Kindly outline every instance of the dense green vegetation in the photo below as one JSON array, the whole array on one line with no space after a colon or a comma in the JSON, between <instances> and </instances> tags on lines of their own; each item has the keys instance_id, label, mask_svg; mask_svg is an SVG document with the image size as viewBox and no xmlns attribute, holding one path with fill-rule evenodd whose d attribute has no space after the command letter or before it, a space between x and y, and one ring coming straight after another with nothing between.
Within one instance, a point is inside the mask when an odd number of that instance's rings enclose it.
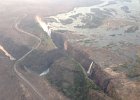
<instances>
[{"instance_id":1,"label":"dense green vegetation","mask_svg":"<svg viewBox=\"0 0 140 100\"><path fill-rule=\"evenodd\" d=\"M66 59L60 60L67 63L67 66L63 65L61 65L59 64L63 62L58 62L60 63L54 66L55 67L60 68L55 70L57 71L53 73L51 72L50 71L47 75L47 78L51 83L52 84L57 87L59 91L61 91L67 96L73 100L88 100L88 96L89 90L93 89L95 90L99 90L99 89L95 84L90 81L84 73L81 67L81 65L78 65L80 64L68 58L64 58ZM53 74L57 74L57 77L53 76ZM54 69L53 71L55 71ZM61 71L58 71L59 70Z\"/></svg>"},{"instance_id":2,"label":"dense green vegetation","mask_svg":"<svg viewBox=\"0 0 140 100\"><path fill-rule=\"evenodd\" d=\"M37 51L32 52L26 59L26 60L21 63L23 64L24 66L26 61L26 67L31 67L30 69L38 73L42 72L42 70L44 70L49 67L50 68L50 72L48 73L46 77L52 85L53 85L60 91L73 100L88 100L88 95L89 91L93 89L95 90L99 90L99 89L94 83L89 80L87 76L84 72L81 65L79 63L67 56L63 57L60 54L60 57L56 57L59 56L59 51L56 55L56 52L52 51L48 52L48 54L43 53L36 50ZM51 38L44 32L43 31L35 21L36 20L30 20L28 23L28 19L23 19L26 21L23 21L20 27L21 27L29 32L34 33L39 33L41 32L43 34L41 38L42 40L42 44L48 45L47 46L47 48L51 48L55 47L55 44L53 43ZM88 43L91 41L89 40L84 41ZM32 59L32 58L36 58L37 59ZM63 52L62 49L61 52ZM58 58L60 59L55 59ZM32 61L33 60L35 61ZM41 67L38 67L39 66Z\"/></svg>"}]
</instances>

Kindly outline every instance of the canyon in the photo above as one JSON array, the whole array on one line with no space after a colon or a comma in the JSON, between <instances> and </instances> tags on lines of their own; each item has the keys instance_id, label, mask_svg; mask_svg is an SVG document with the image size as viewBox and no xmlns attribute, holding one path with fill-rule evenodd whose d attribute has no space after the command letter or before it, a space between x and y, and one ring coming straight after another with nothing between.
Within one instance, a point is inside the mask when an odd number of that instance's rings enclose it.
<instances>
[{"instance_id":1,"label":"canyon","mask_svg":"<svg viewBox=\"0 0 140 100\"><path fill-rule=\"evenodd\" d=\"M21 1L15 0L11 1L7 0L5 1L1 1L0 8L1 6L0 24L0 81L0 99L5 100L11 100L9 99L18 100L62 100L139 100L140 96L140 39L139 41L140 33L140 22L139 18L140 12L140 4L139 0L85 0L78 0L77 2L74 0L69 1L61 0L54 1L48 0L49 1L42 0L38 1L30 0Z\"/></svg>"}]
</instances>

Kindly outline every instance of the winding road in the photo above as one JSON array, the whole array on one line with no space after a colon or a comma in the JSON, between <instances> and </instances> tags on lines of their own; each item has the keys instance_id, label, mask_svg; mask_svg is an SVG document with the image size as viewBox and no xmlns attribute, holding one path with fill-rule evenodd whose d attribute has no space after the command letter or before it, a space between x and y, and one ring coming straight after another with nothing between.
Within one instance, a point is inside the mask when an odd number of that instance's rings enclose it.
<instances>
[{"instance_id":1,"label":"winding road","mask_svg":"<svg viewBox=\"0 0 140 100\"><path fill-rule=\"evenodd\" d=\"M20 59L16 60L15 64L14 65L14 70L18 77L21 79L30 86L33 90L41 99L42 100L46 100L45 97L42 96L42 95L34 85L33 86L31 82L30 84L30 81L26 79L27 78L23 76L23 74L18 71L17 66L18 68L18 63L24 59L31 53L40 46L42 42L40 38L34 35L19 28L18 25L20 24L21 20L27 16L28 15L24 15L22 19L20 19L20 20L16 22L15 26L14 26L17 31L21 32L30 36L34 38L39 41L37 45L28 52L21 57Z\"/></svg>"}]
</instances>

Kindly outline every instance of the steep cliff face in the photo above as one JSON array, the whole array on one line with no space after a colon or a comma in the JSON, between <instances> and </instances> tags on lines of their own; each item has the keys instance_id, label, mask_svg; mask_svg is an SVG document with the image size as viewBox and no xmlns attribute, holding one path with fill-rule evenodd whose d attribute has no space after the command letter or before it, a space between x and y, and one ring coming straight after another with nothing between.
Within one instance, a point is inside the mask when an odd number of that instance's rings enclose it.
<instances>
[{"instance_id":1,"label":"steep cliff face","mask_svg":"<svg viewBox=\"0 0 140 100\"><path fill-rule=\"evenodd\" d=\"M90 66L93 61L93 64L89 74L88 73L89 78L93 80L99 86L100 86L105 93L117 100L127 100L129 99L136 100L140 99L140 85L139 87L140 81L140 60L136 57L140 58L140 55L138 56L136 55L140 54L140 44L139 37L140 37L139 22L139 13L136 12L140 9L139 0L101 0L105 2L95 6L86 7L82 7L76 8L70 12L58 14L59 15L48 17L50 18L54 18L57 22L50 22L50 24L55 26L54 30L57 31L55 37L54 41L70 55L73 58L82 65L86 73L90 68Z\"/></svg>"},{"instance_id":2,"label":"steep cliff face","mask_svg":"<svg viewBox=\"0 0 140 100\"><path fill-rule=\"evenodd\" d=\"M99 88L94 84L89 81L82 71L79 63L75 62L74 60L69 57L63 57L59 59L54 62L50 68L49 72L46 76L49 81L50 81L52 85L56 86L58 90L62 92L68 97L72 100L91 100L93 99L89 99L89 94L93 92L90 91L99 91ZM95 100L97 100L96 98Z\"/></svg>"},{"instance_id":3,"label":"steep cliff face","mask_svg":"<svg viewBox=\"0 0 140 100\"><path fill-rule=\"evenodd\" d=\"M122 72L118 73L115 72L110 68L109 67L105 69L101 68L94 60L95 59L90 58L89 54L82 49L78 46L74 46L74 44L70 43L65 35L66 34L61 34L57 33L58 34L53 34L54 38L55 36L55 40L53 37L53 41L63 48L67 53L67 54L73 58L82 65L85 71L87 72L89 67L92 61L93 63L90 75L88 77L96 83L104 92L105 93L111 97L116 100L130 100L128 99L134 100L138 100L140 98L139 89L140 91L139 84L136 82L128 80L128 79L124 74L123 76ZM56 40L60 40L60 38L56 38L57 37L61 37L61 40L64 40L60 42ZM92 94L91 92L91 95L95 95L94 93Z\"/></svg>"}]
</instances>

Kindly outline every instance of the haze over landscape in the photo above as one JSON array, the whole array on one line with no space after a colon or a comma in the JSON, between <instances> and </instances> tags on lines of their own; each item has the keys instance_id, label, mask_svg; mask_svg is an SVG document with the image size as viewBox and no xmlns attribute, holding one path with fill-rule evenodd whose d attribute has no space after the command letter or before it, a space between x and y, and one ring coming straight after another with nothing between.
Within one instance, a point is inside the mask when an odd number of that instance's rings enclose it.
<instances>
[{"instance_id":1,"label":"haze over landscape","mask_svg":"<svg viewBox=\"0 0 140 100\"><path fill-rule=\"evenodd\" d=\"M0 100L140 100L140 0L0 0L0 66Z\"/></svg>"}]
</instances>

